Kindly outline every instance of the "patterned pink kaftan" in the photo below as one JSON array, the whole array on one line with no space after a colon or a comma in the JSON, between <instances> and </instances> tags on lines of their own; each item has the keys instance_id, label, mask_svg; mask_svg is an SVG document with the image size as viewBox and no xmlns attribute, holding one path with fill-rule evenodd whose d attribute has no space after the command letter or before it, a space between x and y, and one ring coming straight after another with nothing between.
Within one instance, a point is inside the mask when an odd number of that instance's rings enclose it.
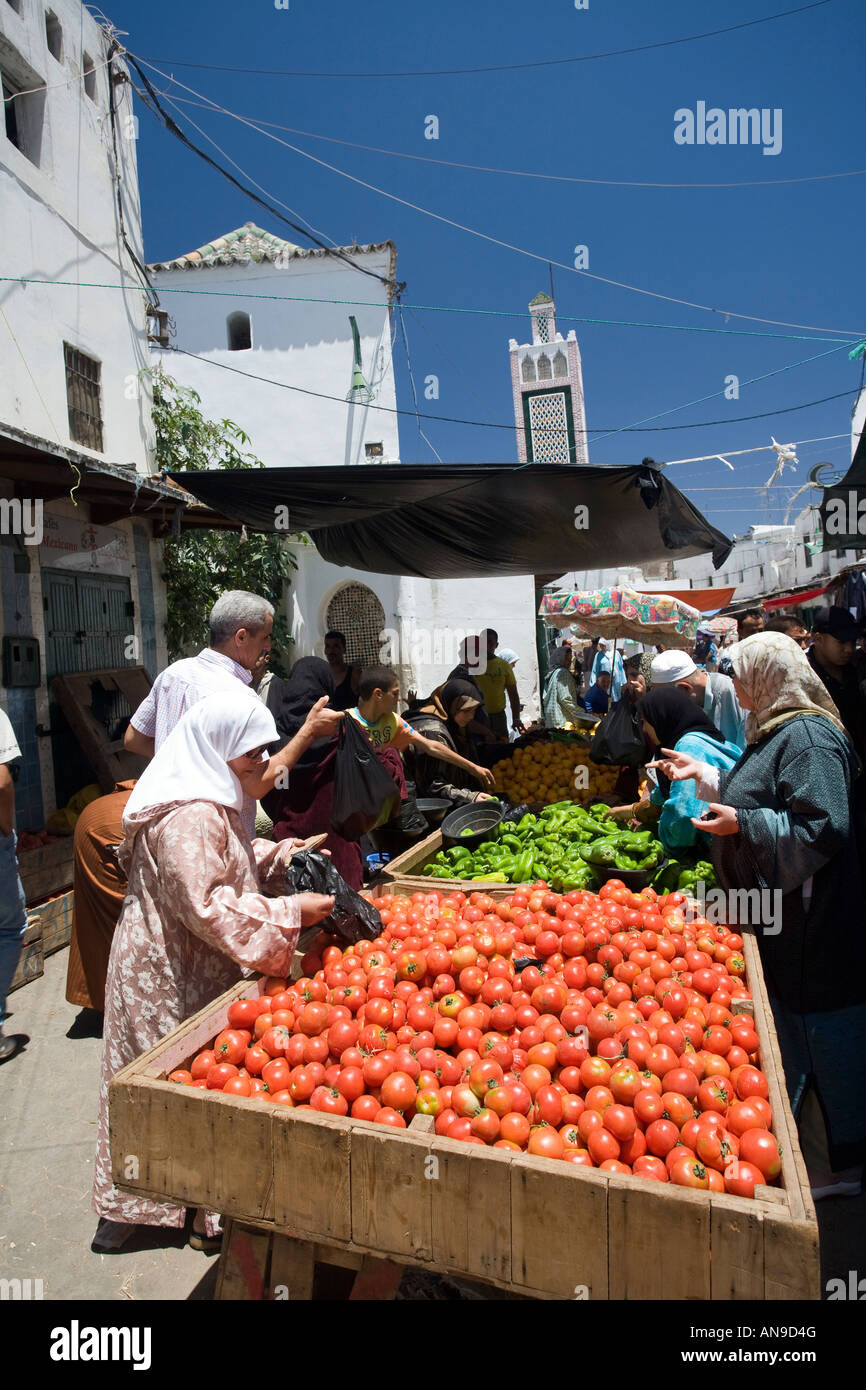
<instances>
[{"instance_id":1,"label":"patterned pink kaftan","mask_svg":"<svg viewBox=\"0 0 866 1390\"><path fill-rule=\"evenodd\" d=\"M183 1206L159 1203L118 1191L112 1184L108 1124L108 1084L113 1075L238 981L244 968L269 974L288 975L300 928L300 910L294 897L265 898L260 887L284 890L284 872L293 851L290 844L248 839L238 812L212 802L198 801L171 807L138 829L133 843L127 894L112 945L107 979L99 1121L93 1204L100 1216L117 1222L183 1227L187 1213Z\"/></svg>"}]
</instances>

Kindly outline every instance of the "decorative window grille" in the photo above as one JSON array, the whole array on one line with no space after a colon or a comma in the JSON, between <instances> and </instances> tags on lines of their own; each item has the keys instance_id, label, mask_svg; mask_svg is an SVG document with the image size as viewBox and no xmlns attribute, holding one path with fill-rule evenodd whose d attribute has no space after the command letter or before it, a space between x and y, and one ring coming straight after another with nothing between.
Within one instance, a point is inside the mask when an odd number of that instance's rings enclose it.
<instances>
[{"instance_id":1,"label":"decorative window grille","mask_svg":"<svg viewBox=\"0 0 866 1390\"><path fill-rule=\"evenodd\" d=\"M336 630L344 633L347 640L347 662L367 667L380 664L380 654L384 640L380 635L386 627L384 610L375 593L365 585L358 583L349 583L339 590L328 605L327 614L327 630Z\"/></svg>"},{"instance_id":2,"label":"decorative window grille","mask_svg":"<svg viewBox=\"0 0 866 1390\"><path fill-rule=\"evenodd\" d=\"M536 379L536 374L534 362L530 356L526 356L523 360L521 373L523 382L534 382Z\"/></svg>"},{"instance_id":3,"label":"decorative window grille","mask_svg":"<svg viewBox=\"0 0 866 1390\"><path fill-rule=\"evenodd\" d=\"M101 408L101 363L68 344L64 343L69 429L72 439L98 452L103 452L103 426Z\"/></svg>"},{"instance_id":4,"label":"decorative window grille","mask_svg":"<svg viewBox=\"0 0 866 1390\"><path fill-rule=\"evenodd\" d=\"M538 335L538 340L545 343L549 341L549 318L545 315L538 315L536 319Z\"/></svg>"},{"instance_id":5,"label":"decorative window grille","mask_svg":"<svg viewBox=\"0 0 866 1390\"><path fill-rule=\"evenodd\" d=\"M558 392L529 397L529 412L532 440L532 457L538 462L566 463L570 461L566 404L564 395Z\"/></svg>"},{"instance_id":6,"label":"decorative window grille","mask_svg":"<svg viewBox=\"0 0 866 1390\"><path fill-rule=\"evenodd\" d=\"M546 353L541 353L537 361L538 380L548 380L552 378L552 371L550 359Z\"/></svg>"}]
</instances>

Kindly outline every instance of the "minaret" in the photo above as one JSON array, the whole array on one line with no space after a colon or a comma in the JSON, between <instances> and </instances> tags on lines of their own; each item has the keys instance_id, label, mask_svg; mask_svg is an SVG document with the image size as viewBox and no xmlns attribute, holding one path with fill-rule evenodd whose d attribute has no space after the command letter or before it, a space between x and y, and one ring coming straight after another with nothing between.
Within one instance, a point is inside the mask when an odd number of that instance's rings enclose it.
<instances>
[{"instance_id":1,"label":"minaret","mask_svg":"<svg viewBox=\"0 0 866 1390\"><path fill-rule=\"evenodd\" d=\"M532 329L532 343L520 345L512 338L509 343L518 453L520 462L588 463L588 458L581 359L575 331L571 330L565 340L557 330L555 304L550 296L539 292L529 305Z\"/></svg>"}]
</instances>

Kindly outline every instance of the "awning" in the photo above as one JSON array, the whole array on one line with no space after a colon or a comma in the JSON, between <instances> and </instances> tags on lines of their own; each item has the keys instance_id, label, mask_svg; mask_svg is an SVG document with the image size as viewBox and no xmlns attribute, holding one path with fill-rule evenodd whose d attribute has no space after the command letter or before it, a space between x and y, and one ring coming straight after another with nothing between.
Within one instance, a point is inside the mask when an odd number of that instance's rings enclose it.
<instances>
[{"instance_id":1,"label":"awning","mask_svg":"<svg viewBox=\"0 0 866 1390\"><path fill-rule=\"evenodd\" d=\"M176 525L206 529L237 529L234 521L211 510L171 480L137 473L132 465L124 466L36 436L6 424L0 424L0 478L12 483L15 497L41 499L44 504L63 497L87 504L89 520L98 525L110 525L131 517L152 523L155 536L169 535Z\"/></svg>"},{"instance_id":2,"label":"awning","mask_svg":"<svg viewBox=\"0 0 866 1390\"><path fill-rule=\"evenodd\" d=\"M830 584L826 586L815 588L773 598L758 600L766 611L800 606L826 594L834 585Z\"/></svg>"},{"instance_id":3,"label":"awning","mask_svg":"<svg viewBox=\"0 0 866 1390\"><path fill-rule=\"evenodd\" d=\"M736 586L726 588L682 589L667 587L661 582L651 587L641 587L637 592L658 594L663 593L704 613L713 613L728 606L736 590Z\"/></svg>"},{"instance_id":4,"label":"awning","mask_svg":"<svg viewBox=\"0 0 866 1390\"><path fill-rule=\"evenodd\" d=\"M610 587L592 591L575 591L565 594L543 596L538 615L557 629L575 625L590 635L613 639L633 640L648 646L662 646L691 650L695 643L699 622L698 610L666 594L652 594L627 588Z\"/></svg>"},{"instance_id":5,"label":"awning","mask_svg":"<svg viewBox=\"0 0 866 1390\"><path fill-rule=\"evenodd\" d=\"M717 569L724 561L732 545L659 470L647 466L615 467L536 464L523 467L501 464L386 465L179 472L173 478L206 504L240 524L262 532L308 533L325 560L360 571L432 578L548 574L711 553Z\"/></svg>"}]
</instances>

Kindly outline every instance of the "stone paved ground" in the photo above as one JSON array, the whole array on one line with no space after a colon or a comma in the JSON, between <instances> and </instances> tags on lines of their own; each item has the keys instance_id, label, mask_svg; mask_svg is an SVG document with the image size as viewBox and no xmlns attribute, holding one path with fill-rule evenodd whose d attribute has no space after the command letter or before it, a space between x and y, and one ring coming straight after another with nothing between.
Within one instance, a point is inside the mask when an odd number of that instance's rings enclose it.
<instances>
[{"instance_id":1,"label":"stone paved ground","mask_svg":"<svg viewBox=\"0 0 866 1390\"><path fill-rule=\"evenodd\" d=\"M90 1205L101 1040L66 1037L79 1011L64 1000L67 951L48 957L44 976L10 995L7 1033L29 1033L31 1041L25 1051L0 1068L0 1278L43 1279L45 1299L104 1300L211 1299L218 1259L189 1249L180 1233L153 1233L115 1255L95 1255L88 1248L97 1222ZM866 1277L866 1196L857 1199L822 1202L818 1207L822 1246L822 1282L839 1277L847 1282L850 1269ZM496 1296L476 1285L468 1287L410 1272L400 1288L401 1299L447 1299Z\"/></svg>"}]
</instances>

